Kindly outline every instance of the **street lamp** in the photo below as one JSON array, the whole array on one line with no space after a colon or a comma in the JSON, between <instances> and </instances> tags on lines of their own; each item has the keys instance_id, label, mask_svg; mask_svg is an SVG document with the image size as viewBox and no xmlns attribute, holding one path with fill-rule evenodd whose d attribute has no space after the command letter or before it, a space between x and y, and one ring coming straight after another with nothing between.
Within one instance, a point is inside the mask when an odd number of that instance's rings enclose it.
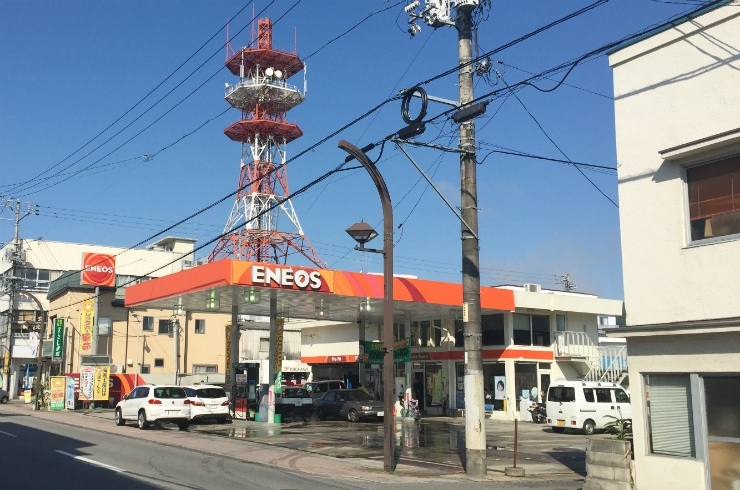
<instances>
[{"instance_id":1,"label":"street lamp","mask_svg":"<svg viewBox=\"0 0 740 490\"><path fill-rule=\"evenodd\" d=\"M359 244L358 250L378 253L382 253L384 258L384 270L383 274L384 282L383 337L385 349L383 374L384 394L384 470L391 473L394 469L393 458L395 438L394 398L393 394L394 382L393 343L394 339L393 330L393 212L389 192L382 176L377 168L363 151L345 140L341 140L337 146L351 155L345 161L354 158L360 162L370 175L377 189L382 205L384 225L383 234L383 250L365 249L364 244L378 234L368 225L361 222L350 227L347 231Z\"/></svg>"}]
</instances>

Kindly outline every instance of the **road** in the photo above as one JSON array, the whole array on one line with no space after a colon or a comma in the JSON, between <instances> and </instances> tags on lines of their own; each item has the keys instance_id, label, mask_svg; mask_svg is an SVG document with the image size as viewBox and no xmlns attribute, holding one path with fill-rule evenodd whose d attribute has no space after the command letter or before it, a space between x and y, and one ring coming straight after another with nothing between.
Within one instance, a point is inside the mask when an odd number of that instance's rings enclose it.
<instances>
[{"instance_id":1,"label":"road","mask_svg":"<svg viewBox=\"0 0 740 490\"><path fill-rule=\"evenodd\" d=\"M401 490L418 490L421 483L426 490L446 489L453 485L458 488L506 488L526 490L574 490L580 488L581 483L569 481L524 480L520 482L476 482L457 479L452 481L441 478L427 481L390 483L373 481L366 473L355 478L310 475L296 471L289 471L190 450L158 444L154 442L81 428L28 416L0 412L0 456L2 463L2 487L10 489L44 489L48 488L77 490L81 487L136 490L169 489L185 489L232 490L236 488L281 490L304 489L319 489L372 490L391 487ZM133 435L140 433L134 429Z\"/></svg>"}]
</instances>

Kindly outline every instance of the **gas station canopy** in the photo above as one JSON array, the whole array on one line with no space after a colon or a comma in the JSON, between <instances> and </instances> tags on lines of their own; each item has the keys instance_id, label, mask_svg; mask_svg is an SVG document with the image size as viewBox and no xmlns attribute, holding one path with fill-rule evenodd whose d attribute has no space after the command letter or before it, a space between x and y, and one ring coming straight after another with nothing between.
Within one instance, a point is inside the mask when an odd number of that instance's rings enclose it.
<instances>
[{"instance_id":1,"label":"gas station canopy","mask_svg":"<svg viewBox=\"0 0 740 490\"><path fill-rule=\"evenodd\" d=\"M181 305L181 310L232 314L232 305L238 305L238 313L246 315L269 316L269 298L275 294L278 306L278 314L285 311L292 318L317 319L350 322L358 321L361 307L366 321L382 323L384 283L381 275L225 259L130 286L126 289L125 302L127 307L171 310L177 305ZM416 319L448 317L462 308L462 284L400 277L394 277L394 312L400 320L406 312ZM481 287L481 309L483 313L514 310L514 291L489 287Z\"/></svg>"}]
</instances>

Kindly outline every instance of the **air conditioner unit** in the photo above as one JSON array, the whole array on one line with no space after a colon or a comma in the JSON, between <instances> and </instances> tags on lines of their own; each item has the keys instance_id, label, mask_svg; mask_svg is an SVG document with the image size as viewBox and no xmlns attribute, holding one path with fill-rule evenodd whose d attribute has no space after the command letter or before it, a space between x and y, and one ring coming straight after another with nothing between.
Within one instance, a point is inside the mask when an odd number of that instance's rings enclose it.
<instances>
[{"instance_id":1,"label":"air conditioner unit","mask_svg":"<svg viewBox=\"0 0 740 490\"><path fill-rule=\"evenodd\" d=\"M541 285L537 284L524 284L524 290L528 292L537 293L541 292Z\"/></svg>"},{"instance_id":2,"label":"air conditioner unit","mask_svg":"<svg viewBox=\"0 0 740 490\"><path fill-rule=\"evenodd\" d=\"M110 367L110 372L111 374L118 373L123 373L124 371L124 365L122 364L111 364Z\"/></svg>"},{"instance_id":3,"label":"air conditioner unit","mask_svg":"<svg viewBox=\"0 0 740 490\"><path fill-rule=\"evenodd\" d=\"M182 263L182 267L183 269L190 268L194 265L193 264L191 260L183 260Z\"/></svg>"}]
</instances>

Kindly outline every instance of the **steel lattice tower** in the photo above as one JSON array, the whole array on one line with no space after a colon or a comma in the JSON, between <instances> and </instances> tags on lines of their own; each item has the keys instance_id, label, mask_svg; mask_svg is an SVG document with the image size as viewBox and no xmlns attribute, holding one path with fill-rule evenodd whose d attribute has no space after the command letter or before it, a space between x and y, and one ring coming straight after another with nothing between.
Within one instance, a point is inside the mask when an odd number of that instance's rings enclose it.
<instances>
[{"instance_id":1,"label":"steel lattice tower","mask_svg":"<svg viewBox=\"0 0 740 490\"><path fill-rule=\"evenodd\" d=\"M286 144L303 135L298 125L287 121L286 112L305 100L305 78L303 94L298 88L287 83L289 78L305 68L296 52L291 53L272 49L272 24L269 18L258 19L257 48L246 47L235 53L227 46L227 68L240 79L235 86L226 85L226 100L231 106L242 111L242 119L230 125L223 131L229 138L242 144L239 181L236 199L224 230L227 234L219 240L209 256L209 263L223 258L272 263L286 263L291 249L301 254L318 267L325 265L304 235L300 223L290 200L277 204L289 194L287 175L283 164L286 160ZM282 211L293 231L279 231L286 221L278 222Z\"/></svg>"}]
</instances>

